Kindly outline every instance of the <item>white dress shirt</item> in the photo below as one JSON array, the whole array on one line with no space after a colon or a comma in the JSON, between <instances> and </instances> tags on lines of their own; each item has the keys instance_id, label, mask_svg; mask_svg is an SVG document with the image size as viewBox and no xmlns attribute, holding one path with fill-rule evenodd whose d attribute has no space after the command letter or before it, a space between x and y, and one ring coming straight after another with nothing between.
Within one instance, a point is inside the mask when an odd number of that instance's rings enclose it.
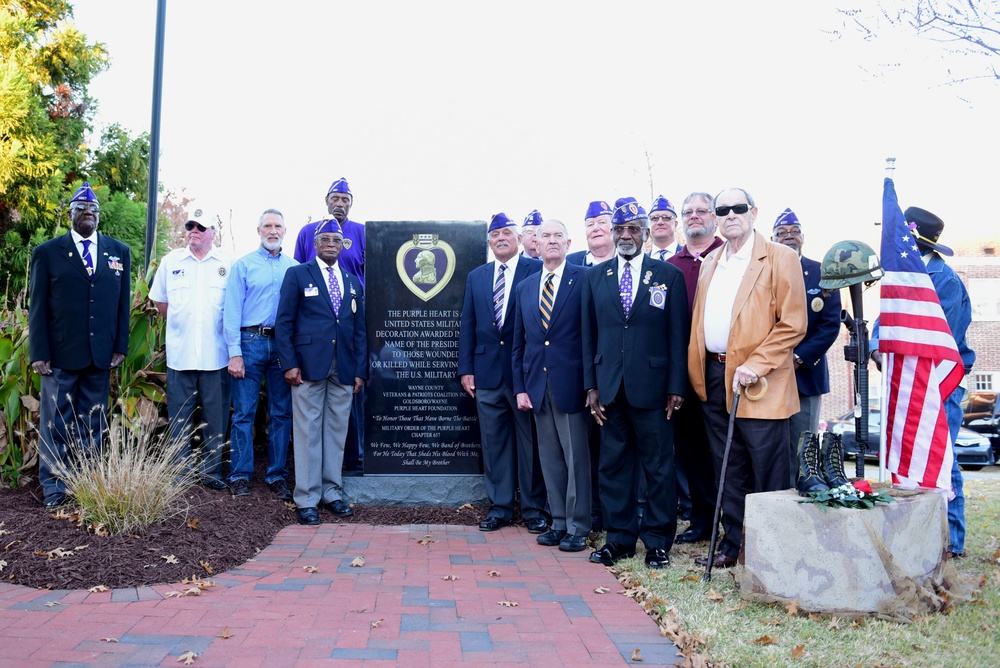
<instances>
[{"instance_id":1,"label":"white dress shirt","mask_svg":"<svg viewBox=\"0 0 1000 668\"><path fill-rule=\"evenodd\" d=\"M754 239L752 234L740 250L727 258L729 242L720 249L716 268L711 280L706 298L704 321L705 344L708 352L724 354L727 349L732 317L732 312L736 296L746 271L749 265Z\"/></svg>"},{"instance_id":2,"label":"white dress shirt","mask_svg":"<svg viewBox=\"0 0 1000 668\"><path fill-rule=\"evenodd\" d=\"M333 267L333 274L334 280L340 289L341 299L342 305L345 300L344 297L344 288L341 271L339 268L339 264L336 260L332 265L327 264L318 257L314 258L321 270L321 274L324 278L329 291L329 272L327 271L327 267Z\"/></svg>"}]
</instances>

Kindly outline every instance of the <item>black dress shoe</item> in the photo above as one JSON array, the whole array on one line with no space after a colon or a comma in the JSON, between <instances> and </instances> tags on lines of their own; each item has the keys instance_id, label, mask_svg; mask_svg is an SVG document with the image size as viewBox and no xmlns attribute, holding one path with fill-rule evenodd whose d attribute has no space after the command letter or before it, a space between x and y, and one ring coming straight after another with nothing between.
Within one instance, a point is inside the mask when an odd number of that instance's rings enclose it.
<instances>
[{"instance_id":1,"label":"black dress shoe","mask_svg":"<svg viewBox=\"0 0 1000 668\"><path fill-rule=\"evenodd\" d=\"M296 510L299 524L308 525L320 525L320 520L316 507L309 507L305 508L299 508Z\"/></svg>"},{"instance_id":2,"label":"black dress shoe","mask_svg":"<svg viewBox=\"0 0 1000 668\"><path fill-rule=\"evenodd\" d=\"M228 489L228 485L223 481L217 478L210 476L204 476L201 481L202 485L211 489L220 491Z\"/></svg>"},{"instance_id":3,"label":"black dress shoe","mask_svg":"<svg viewBox=\"0 0 1000 668\"><path fill-rule=\"evenodd\" d=\"M236 497L250 496L250 485L248 480L244 479L237 479L230 484L232 496Z\"/></svg>"},{"instance_id":4,"label":"black dress shoe","mask_svg":"<svg viewBox=\"0 0 1000 668\"><path fill-rule=\"evenodd\" d=\"M635 547L628 548L620 544L613 542L607 542L602 548L593 552L589 557L589 561L593 563L599 563L608 566L613 566L617 561L635 556Z\"/></svg>"},{"instance_id":5,"label":"black dress shoe","mask_svg":"<svg viewBox=\"0 0 1000 668\"><path fill-rule=\"evenodd\" d=\"M586 545L587 535L580 535L568 534L559 542L559 550L566 552L579 552L586 549Z\"/></svg>"},{"instance_id":6,"label":"black dress shoe","mask_svg":"<svg viewBox=\"0 0 1000 668\"><path fill-rule=\"evenodd\" d=\"M352 516L354 513L353 509L342 499L337 499L327 503L323 503L322 507L334 515L341 518Z\"/></svg>"},{"instance_id":7,"label":"black dress shoe","mask_svg":"<svg viewBox=\"0 0 1000 668\"><path fill-rule=\"evenodd\" d=\"M647 550L645 557L645 563L647 567L657 569L665 567L670 564L670 559L667 550L660 548L652 548Z\"/></svg>"},{"instance_id":8,"label":"black dress shoe","mask_svg":"<svg viewBox=\"0 0 1000 668\"><path fill-rule=\"evenodd\" d=\"M479 523L479 531L489 532L496 531L505 526L509 526L510 522L499 517L488 517Z\"/></svg>"},{"instance_id":9,"label":"black dress shoe","mask_svg":"<svg viewBox=\"0 0 1000 668\"><path fill-rule=\"evenodd\" d=\"M730 568L736 565L737 561L737 558L728 556L722 553L717 553L712 563L712 568ZM708 565L708 559L705 557L700 557L695 559L695 563L697 566L704 567Z\"/></svg>"},{"instance_id":10,"label":"black dress shoe","mask_svg":"<svg viewBox=\"0 0 1000 668\"><path fill-rule=\"evenodd\" d=\"M526 523L528 532L534 534L544 534L548 528L548 524L547 519L541 518L528 519Z\"/></svg>"},{"instance_id":11,"label":"black dress shoe","mask_svg":"<svg viewBox=\"0 0 1000 668\"><path fill-rule=\"evenodd\" d=\"M57 492L45 496L43 503L46 509L54 509L66 504L68 502L68 498L65 493Z\"/></svg>"},{"instance_id":12,"label":"black dress shoe","mask_svg":"<svg viewBox=\"0 0 1000 668\"><path fill-rule=\"evenodd\" d=\"M564 530L551 529L551 530L536 537L536 542L541 545L551 547L558 546L566 535L566 531Z\"/></svg>"},{"instance_id":13,"label":"black dress shoe","mask_svg":"<svg viewBox=\"0 0 1000 668\"><path fill-rule=\"evenodd\" d=\"M690 528L677 536L675 540L676 543L694 543L709 540L711 536L711 531L695 528Z\"/></svg>"},{"instance_id":14,"label":"black dress shoe","mask_svg":"<svg viewBox=\"0 0 1000 668\"><path fill-rule=\"evenodd\" d=\"M280 500L289 501L293 498L292 493L284 479L279 479L267 484L269 488Z\"/></svg>"}]
</instances>

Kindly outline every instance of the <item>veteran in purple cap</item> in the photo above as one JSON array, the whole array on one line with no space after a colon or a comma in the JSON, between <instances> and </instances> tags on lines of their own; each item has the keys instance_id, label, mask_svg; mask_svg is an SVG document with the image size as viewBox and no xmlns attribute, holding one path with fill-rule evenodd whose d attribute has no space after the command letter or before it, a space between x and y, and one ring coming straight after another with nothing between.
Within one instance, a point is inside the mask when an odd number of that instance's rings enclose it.
<instances>
[{"instance_id":1,"label":"veteran in purple cap","mask_svg":"<svg viewBox=\"0 0 1000 668\"><path fill-rule=\"evenodd\" d=\"M516 286L528 277L541 271L543 262L518 254L517 224L502 212L493 216L488 227L487 242L495 259L471 271L467 280L460 325L458 375L463 388L476 401L483 450L484 480L491 508L479 526L481 531L495 531L510 524L513 518L516 493L520 488L520 511L530 533L542 534L547 530L549 519L545 510L546 494L536 445L533 438L530 414L518 409L514 388L512 357Z\"/></svg>"},{"instance_id":2,"label":"veteran in purple cap","mask_svg":"<svg viewBox=\"0 0 1000 668\"><path fill-rule=\"evenodd\" d=\"M666 197L660 195L652 203L649 214L651 248L649 254L654 259L665 261L681 250L681 246L676 239L676 232L678 224L677 212L674 207Z\"/></svg>"},{"instance_id":3,"label":"veteran in purple cap","mask_svg":"<svg viewBox=\"0 0 1000 668\"><path fill-rule=\"evenodd\" d=\"M335 180L328 189L325 200L329 216L339 224L343 238L343 247L339 257L339 262L344 268L358 278L363 289L365 280L365 229L363 224L349 219L348 215L353 204L353 194L346 178L342 177ZM365 393L363 389L354 396L344 458L344 474L349 475L360 475L363 471L364 413ZM326 223L325 219L313 224L306 224L298 234L293 257L300 263L304 263L317 256L313 241L316 230Z\"/></svg>"},{"instance_id":4,"label":"veteran in purple cap","mask_svg":"<svg viewBox=\"0 0 1000 668\"><path fill-rule=\"evenodd\" d=\"M641 539L646 547L645 564L652 568L667 567L677 525L677 505L674 463L674 411L682 410L687 384L686 351L689 328L686 293L682 271L671 265L643 255L642 248L649 235L648 216L634 198L618 199L612 219L612 237L618 256L587 269L581 288L584 386L587 406L601 432L599 484L606 544L591 554L590 561L608 566L635 555L637 540ZM647 482L647 506L641 520L637 512L637 492L641 475Z\"/></svg>"},{"instance_id":5,"label":"veteran in purple cap","mask_svg":"<svg viewBox=\"0 0 1000 668\"><path fill-rule=\"evenodd\" d=\"M39 480L43 489L45 508L54 508L68 501L65 484L56 472L68 457L84 454L100 444L104 434L110 383L110 370L121 365L128 350L131 272L131 249L120 241L97 232L100 218L100 204L89 183L84 183L69 201L69 232L35 247L31 257L29 311L29 344L32 367L41 377Z\"/></svg>"},{"instance_id":6,"label":"veteran in purple cap","mask_svg":"<svg viewBox=\"0 0 1000 668\"><path fill-rule=\"evenodd\" d=\"M611 234L611 224L613 210L606 201L597 200L590 203L585 214L585 232L588 249L568 254L566 258L568 263L589 266L611 259L616 254Z\"/></svg>"},{"instance_id":7,"label":"veteran in purple cap","mask_svg":"<svg viewBox=\"0 0 1000 668\"><path fill-rule=\"evenodd\" d=\"M542 216L538 210L534 208L525 218L522 225L521 238L522 254L532 258L539 258L540 252L538 239L536 237L536 233L543 221Z\"/></svg>"}]
</instances>

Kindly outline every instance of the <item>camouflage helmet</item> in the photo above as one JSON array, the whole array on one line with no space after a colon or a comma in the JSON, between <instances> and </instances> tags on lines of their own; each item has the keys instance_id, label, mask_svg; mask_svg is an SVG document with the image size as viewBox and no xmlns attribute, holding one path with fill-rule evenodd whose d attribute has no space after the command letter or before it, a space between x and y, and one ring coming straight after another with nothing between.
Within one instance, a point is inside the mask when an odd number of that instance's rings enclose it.
<instances>
[{"instance_id":1,"label":"camouflage helmet","mask_svg":"<svg viewBox=\"0 0 1000 668\"><path fill-rule=\"evenodd\" d=\"M834 244L826 254L821 265L821 279L819 283L821 288L829 290L838 289L859 283L871 283L880 279L884 274L879 259L871 247L864 242L852 240L845 240Z\"/></svg>"}]
</instances>

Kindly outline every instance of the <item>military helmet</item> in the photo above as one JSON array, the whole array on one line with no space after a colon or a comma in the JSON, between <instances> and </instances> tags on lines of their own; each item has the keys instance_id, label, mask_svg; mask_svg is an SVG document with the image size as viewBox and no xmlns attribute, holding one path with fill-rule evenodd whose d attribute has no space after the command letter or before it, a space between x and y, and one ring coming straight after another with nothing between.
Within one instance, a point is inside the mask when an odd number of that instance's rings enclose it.
<instances>
[{"instance_id":1,"label":"military helmet","mask_svg":"<svg viewBox=\"0 0 1000 668\"><path fill-rule=\"evenodd\" d=\"M821 265L821 279L819 284L822 289L833 290L860 283L872 283L880 279L884 274L878 257L872 248L864 242L853 240L845 240L834 244L826 254Z\"/></svg>"}]
</instances>

